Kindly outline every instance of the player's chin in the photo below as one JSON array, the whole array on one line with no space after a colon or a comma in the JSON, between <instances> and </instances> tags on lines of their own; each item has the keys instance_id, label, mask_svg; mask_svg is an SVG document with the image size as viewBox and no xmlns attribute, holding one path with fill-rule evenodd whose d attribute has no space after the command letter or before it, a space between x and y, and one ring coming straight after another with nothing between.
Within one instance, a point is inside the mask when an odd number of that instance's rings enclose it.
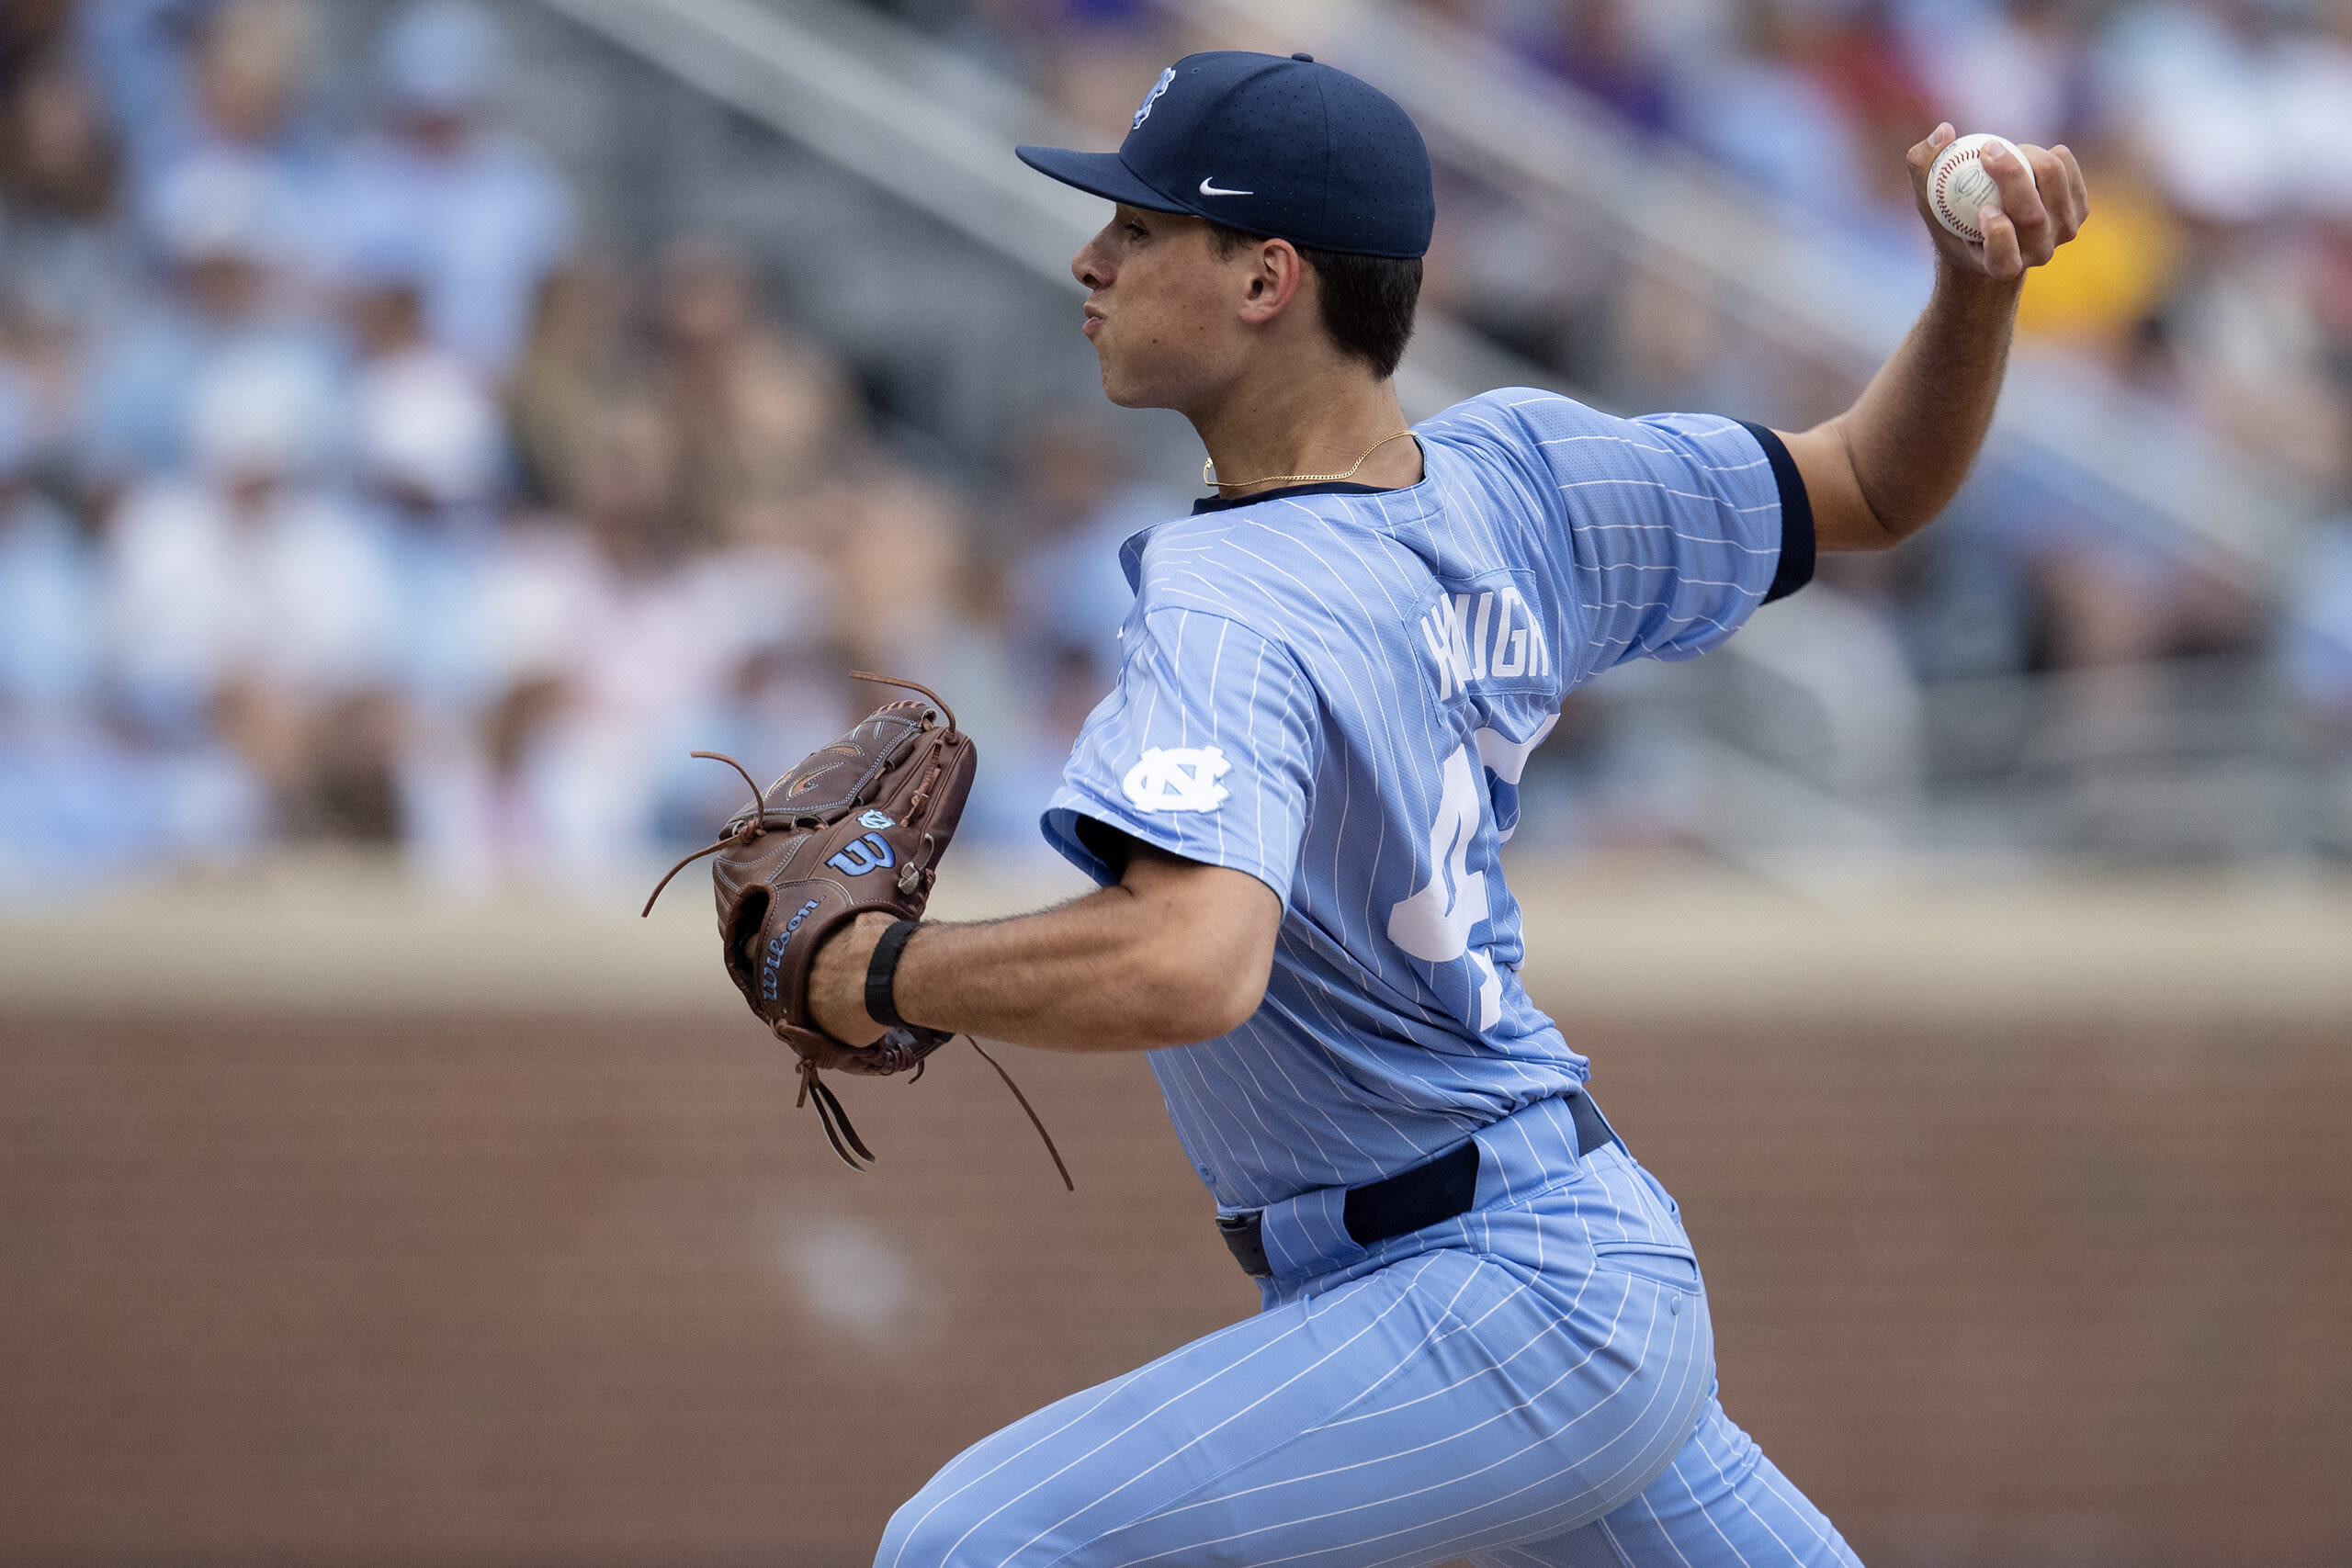
<instances>
[{"instance_id":1,"label":"player's chin","mask_svg":"<svg viewBox=\"0 0 2352 1568\"><path fill-rule=\"evenodd\" d=\"M1117 385L1107 373L1103 378L1103 388L1107 400L1116 406L1132 409L1141 409L1163 406L1136 389Z\"/></svg>"},{"instance_id":2,"label":"player's chin","mask_svg":"<svg viewBox=\"0 0 2352 1568\"><path fill-rule=\"evenodd\" d=\"M1102 383L1106 399L1116 406L1133 409L1160 408L1172 406L1148 378L1137 377L1118 365L1107 354L1101 358Z\"/></svg>"}]
</instances>

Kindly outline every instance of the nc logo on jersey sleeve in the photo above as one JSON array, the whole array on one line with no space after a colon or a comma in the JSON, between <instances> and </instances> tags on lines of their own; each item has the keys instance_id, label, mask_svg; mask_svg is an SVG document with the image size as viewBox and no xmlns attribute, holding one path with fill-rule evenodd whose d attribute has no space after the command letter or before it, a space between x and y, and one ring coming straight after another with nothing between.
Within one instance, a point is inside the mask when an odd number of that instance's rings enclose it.
<instances>
[{"instance_id":1,"label":"nc logo on jersey sleeve","mask_svg":"<svg viewBox=\"0 0 2352 1568\"><path fill-rule=\"evenodd\" d=\"M1121 789L1129 802L1142 811L1214 811L1230 793L1216 782L1232 768L1217 746L1203 748L1148 748L1125 776Z\"/></svg>"}]
</instances>

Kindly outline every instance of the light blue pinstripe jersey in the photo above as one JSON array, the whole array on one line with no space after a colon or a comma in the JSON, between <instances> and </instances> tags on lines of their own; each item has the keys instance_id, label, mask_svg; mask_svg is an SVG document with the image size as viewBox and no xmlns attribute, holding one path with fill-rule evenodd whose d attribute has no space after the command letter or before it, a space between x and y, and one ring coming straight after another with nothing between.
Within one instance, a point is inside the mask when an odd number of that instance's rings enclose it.
<instances>
[{"instance_id":1,"label":"light blue pinstripe jersey","mask_svg":"<svg viewBox=\"0 0 2352 1568\"><path fill-rule=\"evenodd\" d=\"M1080 839L1080 819L1092 818L1180 856L1254 874L1284 899L1285 911L1264 1004L1244 1027L1216 1041L1149 1054L1181 1141L1222 1208L1253 1209L1315 1188L1359 1184L1410 1167L1519 1109L1581 1084L1589 1066L1521 987L1521 916L1497 860L1519 817L1517 780L1569 690L1633 657L1695 657L1726 637L1766 596L1782 556L1782 493L1760 437L1729 419L1679 414L1623 422L1552 394L1513 388L1470 400L1418 427L1427 477L1408 491L1294 495L1158 525L1129 540L1122 555L1138 596L1125 625L1119 684L1090 716L1043 821L1049 840L1101 881L1114 874Z\"/></svg>"}]
</instances>

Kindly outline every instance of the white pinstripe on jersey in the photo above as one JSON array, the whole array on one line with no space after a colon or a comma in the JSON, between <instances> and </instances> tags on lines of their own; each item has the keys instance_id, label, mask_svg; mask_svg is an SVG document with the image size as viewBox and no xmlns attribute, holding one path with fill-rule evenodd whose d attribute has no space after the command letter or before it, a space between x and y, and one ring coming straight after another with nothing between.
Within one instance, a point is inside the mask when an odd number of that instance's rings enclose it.
<instances>
[{"instance_id":1,"label":"white pinstripe on jersey","mask_svg":"<svg viewBox=\"0 0 2352 1568\"><path fill-rule=\"evenodd\" d=\"M1118 688L1091 716L1045 818L1049 839L1101 878L1111 874L1080 840L1080 819L1093 818L1184 857L1254 874L1286 900L1272 977L1258 1015L1226 1038L1151 1056L1181 1141L1223 1209L1251 1210L1310 1190L1362 1183L1411 1166L1486 1125L1583 1082L1589 1065L1520 987L1520 912L1501 876L1496 852L1518 822L1520 769L1575 685L1631 657L1691 658L1726 637L1763 598L1781 556L1781 504L1770 459L1756 436L1731 420L1686 414L1623 422L1554 395L1512 389L1469 400L1418 427L1427 477L1409 491L1295 495L1159 525L1129 541L1125 560L1136 590Z\"/></svg>"}]
</instances>

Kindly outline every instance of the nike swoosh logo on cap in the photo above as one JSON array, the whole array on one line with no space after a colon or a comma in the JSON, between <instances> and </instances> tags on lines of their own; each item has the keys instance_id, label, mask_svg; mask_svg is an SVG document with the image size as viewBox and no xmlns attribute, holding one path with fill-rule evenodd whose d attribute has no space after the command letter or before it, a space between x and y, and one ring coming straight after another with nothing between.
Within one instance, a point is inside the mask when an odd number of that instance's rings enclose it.
<instances>
[{"instance_id":1,"label":"nike swoosh logo on cap","mask_svg":"<svg viewBox=\"0 0 2352 1568\"><path fill-rule=\"evenodd\" d=\"M1226 189L1215 186L1211 178L1204 178L1198 188L1203 196L1246 196L1255 194L1250 190Z\"/></svg>"}]
</instances>

